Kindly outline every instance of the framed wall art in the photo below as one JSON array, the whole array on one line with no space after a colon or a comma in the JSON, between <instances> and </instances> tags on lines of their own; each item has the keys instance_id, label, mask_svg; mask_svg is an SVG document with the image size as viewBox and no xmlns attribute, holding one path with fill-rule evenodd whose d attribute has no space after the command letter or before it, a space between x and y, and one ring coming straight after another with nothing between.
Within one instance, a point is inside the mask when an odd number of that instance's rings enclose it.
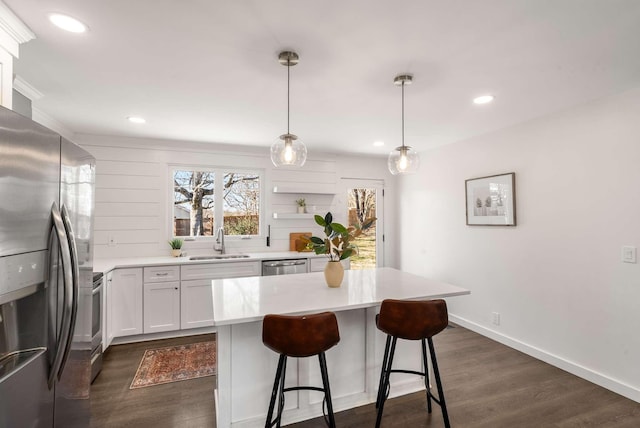
<instances>
[{"instance_id":1,"label":"framed wall art","mask_svg":"<svg viewBox=\"0 0 640 428\"><path fill-rule=\"evenodd\" d=\"M466 225L472 225L495 226L516 226L515 181L515 172L502 174L465 180L466 187L465 191L466 197Z\"/></svg>"}]
</instances>

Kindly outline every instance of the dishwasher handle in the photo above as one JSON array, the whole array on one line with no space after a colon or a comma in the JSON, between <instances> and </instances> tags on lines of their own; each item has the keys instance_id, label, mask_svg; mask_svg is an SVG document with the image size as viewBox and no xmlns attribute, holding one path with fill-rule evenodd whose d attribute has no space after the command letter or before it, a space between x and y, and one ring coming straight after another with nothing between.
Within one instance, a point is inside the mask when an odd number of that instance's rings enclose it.
<instances>
[{"instance_id":1,"label":"dishwasher handle","mask_svg":"<svg viewBox=\"0 0 640 428\"><path fill-rule=\"evenodd\" d=\"M270 267L277 267L292 266L303 265L307 263L306 259L302 259L304 260L283 261L263 262L263 266Z\"/></svg>"}]
</instances>

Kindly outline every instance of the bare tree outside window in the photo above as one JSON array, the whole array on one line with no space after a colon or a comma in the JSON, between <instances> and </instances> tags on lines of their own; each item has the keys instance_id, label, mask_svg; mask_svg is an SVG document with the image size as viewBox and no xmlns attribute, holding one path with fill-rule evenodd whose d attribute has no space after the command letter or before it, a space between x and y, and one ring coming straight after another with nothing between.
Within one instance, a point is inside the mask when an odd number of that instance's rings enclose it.
<instances>
[{"instance_id":1,"label":"bare tree outside window","mask_svg":"<svg viewBox=\"0 0 640 428\"><path fill-rule=\"evenodd\" d=\"M176 170L173 175L174 189L174 236L198 236L213 235L213 220L214 194L215 174L212 172ZM205 217L211 225L205 228ZM190 219L187 226L185 222L186 218Z\"/></svg>"},{"instance_id":2,"label":"bare tree outside window","mask_svg":"<svg viewBox=\"0 0 640 428\"><path fill-rule=\"evenodd\" d=\"M214 236L216 228L223 226L225 231L225 235L258 235L260 231L260 174L253 172L225 172L221 169L215 169L208 171L183 170L173 170L172 175L174 185L173 210L173 235L177 237L182 236ZM222 194L214 195L216 190Z\"/></svg>"},{"instance_id":3,"label":"bare tree outside window","mask_svg":"<svg viewBox=\"0 0 640 428\"><path fill-rule=\"evenodd\" d=\"M372 217L376 217L376 189L370 188L352 188L347 190L348 208L348 225L361 227L366 219ZM351 256L351 269L360 269L376 267L376 223L368 229L353 242L358 248L358 255Z\"/></svg>"},{"instance_id":4,"label":"bare tree outside window","mask_svg":"<svg viewBox=\"0 0 640 428\"><path fill-rule=\"evenodd\" d=\"M350 208L354 208L358 226L361 226L367 218L374 217L376 214L376 194L375 189L359 188L349 189L348 199L349 198L348 204Z\"/></svg>"},{"instance_id":5,"label":"bare tree outside window","mask_svg":"<svg viewBox=\"0 0 640 428\"><path fill-rule=\"evenodd\" d=\"M224 177L223 196L224 227L226 235L259 235L260 188L260 183L259 176L255 174L239 173L225 173Z\"/></svg>"}]
</instances>

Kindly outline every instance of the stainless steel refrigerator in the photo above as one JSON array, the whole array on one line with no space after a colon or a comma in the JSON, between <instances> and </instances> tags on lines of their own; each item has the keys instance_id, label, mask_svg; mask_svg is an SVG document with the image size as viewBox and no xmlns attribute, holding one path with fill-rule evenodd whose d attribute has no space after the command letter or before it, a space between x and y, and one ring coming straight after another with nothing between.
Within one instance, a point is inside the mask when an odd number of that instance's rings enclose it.
<instances>
[{"instance_id":1,"label":"stainless steel refrigerator","mask_svg":"<svg viewBox=\"0 0 640 428\"><path fill-rule=\"evenodd\" d=\"M46 128L5 108L0 108L0 428L29 427L89 427L89 392L91 371L90 364L92 329L92 239L94 199L95 160L89 153Z\"/></svg>"}]
</instances>

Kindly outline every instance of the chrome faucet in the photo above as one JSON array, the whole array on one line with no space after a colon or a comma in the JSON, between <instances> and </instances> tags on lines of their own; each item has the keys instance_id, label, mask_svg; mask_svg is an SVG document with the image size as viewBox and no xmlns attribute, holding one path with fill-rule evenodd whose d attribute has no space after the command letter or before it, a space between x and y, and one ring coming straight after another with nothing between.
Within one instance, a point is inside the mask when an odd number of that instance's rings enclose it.
<instances>
[{"instance_id":1,"label":"chrome faucet","mask_svg":"<svg viewBox=\"0 0 640 428\"><path fill-rule=\"evenodd\" d=\"M216 233L216 240L214 246L214 251L220 251L220 254L225 254L224 230L224 227L219 227Z\"/></svg>"}]
</instances>

